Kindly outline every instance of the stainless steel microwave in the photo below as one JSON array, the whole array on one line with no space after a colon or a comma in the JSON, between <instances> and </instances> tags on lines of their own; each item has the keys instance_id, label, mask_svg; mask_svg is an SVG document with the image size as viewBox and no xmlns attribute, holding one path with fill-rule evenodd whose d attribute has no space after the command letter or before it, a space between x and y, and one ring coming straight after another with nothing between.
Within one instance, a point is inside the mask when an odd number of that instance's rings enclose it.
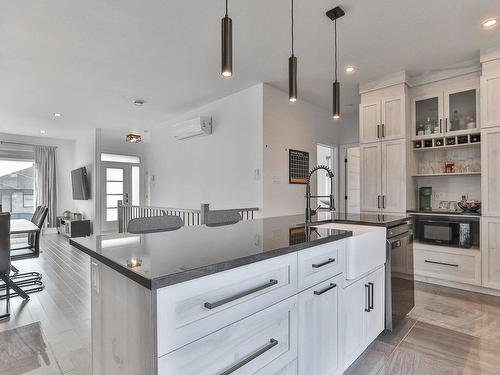
<instances>
[{"instance_id":1,"label":"stainless steel microwave","mask_svg":"<svg viewBox=\"0 0 500 375\"><path fill-rule=\"evenodd\" d=\"M479 246L479 218L443 216L428 216L416 215L414 221L415 233L416 241L435 245L464 248L470 248L474 246Z\"/></svg>"}]
</instances>

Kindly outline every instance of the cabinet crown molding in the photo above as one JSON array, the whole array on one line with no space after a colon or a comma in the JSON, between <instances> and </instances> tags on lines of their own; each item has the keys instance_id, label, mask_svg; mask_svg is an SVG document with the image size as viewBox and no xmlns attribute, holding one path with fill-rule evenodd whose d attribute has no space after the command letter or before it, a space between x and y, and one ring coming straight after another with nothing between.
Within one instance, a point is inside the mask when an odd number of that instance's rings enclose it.
<instances>
[{"instance_id":1,"label":"cabinet crown molding","mask_svg":"<svg viewBox=\"0 0 500 375\"><path fill-rule=\"evenodd\" d=\"M500 59L500 47L493 47L495 48L481 49L480 54L480 63L485 63L494 60Z\"/></svg>"}]
</instances>

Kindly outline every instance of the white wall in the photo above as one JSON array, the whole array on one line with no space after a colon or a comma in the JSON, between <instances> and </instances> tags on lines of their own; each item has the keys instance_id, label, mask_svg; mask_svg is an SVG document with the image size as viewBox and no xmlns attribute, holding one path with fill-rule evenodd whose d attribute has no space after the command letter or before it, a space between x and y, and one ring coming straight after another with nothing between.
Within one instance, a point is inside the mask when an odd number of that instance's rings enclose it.
<instances>
[{"instance_id":1,"label":"white wall","mask_svg":"<svg viewBox=\"0 0 500 375\"><path fill-rule=\"evenodd\" d=\"M209 203L212 209L244 207L262 207L262 147L263 85L259 84L191 111L174 120L151 129L151 140L148 156L150 174L151 206L190 208L198 209L202 203ZM213 121L213 135L178 141L173 138L171 124L200 116L211 116Z\"/></svg>"},{"instance_id":2,"label":"white wall","mask_svg":"<svg viewBox=\"0 0 500 375\"><path fill-rule=\"evenodd\" d=\"M89 130L84 136L80 136L74 141L73 160L73 164L72 169L83 167L86 167L88 175L91 192L89 200L75 200L73 206L73 210L83 214L85 218L94 221L95 217L95 190L96 192L95 183L96 181L94 171L94 159L96 138L95 135L95 130Z\"/></svg>"},{"instance_id":3,"label":"white wall","mask_svg":"<svg viewBox=\"0 0 500 375\"><path fill-rule=\"evenodd\" d=\"M281 91L265 83L264 88L264 160L263 203L264 209L263 213L265 217L295 214L303 214L305 207L305 185L296 185L288 183L288 152L290 148L309 152L309 160L310 168L316 165L316 144L338 145L338 125L332 118L329 111L306 102L300 99L294 103L289 102L287 93Z\"/></svg>"},{"instance_id":4,"label":"white wall","mask_svg":"<svg viewBox=\"0 0 500 375\"><path fill-rule=\"evenodd\" d=\"M0 140L7 141L32 144L52 146L56 146L56 174L57 182L58 216L66 209L73 210L74 206L72 197L71 178L71 171L73 169L73 149L76 143L71 140L58 139L45 137L40 137L17 135L4 133L0 133ZM6 145L0 145L1 148L7 148L15 150L23 150L32 151L33 147Z\"/></svg>"},{"instance_id":5,"label":"white wall","mask_svg":"<svg viewBox=\"0 0 500 375\"><path fill-rule=\"evenodd\" d=\"M338 123L338 130L339 144L355 144L359 143L359 111L356 109L354 112L343 114L341 118Z\"/></svg>"}]
</instances>

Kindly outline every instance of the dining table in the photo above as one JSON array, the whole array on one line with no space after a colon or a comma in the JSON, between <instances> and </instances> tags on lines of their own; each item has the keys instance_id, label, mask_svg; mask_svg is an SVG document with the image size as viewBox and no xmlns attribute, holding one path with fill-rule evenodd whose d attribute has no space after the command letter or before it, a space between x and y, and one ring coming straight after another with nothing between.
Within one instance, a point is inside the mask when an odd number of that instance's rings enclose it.
<instances>
[{"instance_id":1,"label":"dining table","mask_svg":"<svg viewBox=\"0 0 500 375\"><path fill-rule=\"evenodd\" d=\"M21 234L33 234L38 235L40 228L29 220L25 219L10 219L10 235ZM13 260L17 259L21 259L34 257L38 257L39 253L39 248L38 241L35 236L35 241L29 242L28 246L18 247L19 248L14 247L10 250L14 250L16 254L12 256Z\"/></svg>"},{"instance_id":2,"label":"dining table","mask_svg":"<svg viewBox=\"0 0 500 375\"><path fill-rule=\"evenodd\" d=\"M10 222L10 234L26 234L38 232L41 229L29 220L25 219L11 219Z\"/></svg>"}]
</instances>

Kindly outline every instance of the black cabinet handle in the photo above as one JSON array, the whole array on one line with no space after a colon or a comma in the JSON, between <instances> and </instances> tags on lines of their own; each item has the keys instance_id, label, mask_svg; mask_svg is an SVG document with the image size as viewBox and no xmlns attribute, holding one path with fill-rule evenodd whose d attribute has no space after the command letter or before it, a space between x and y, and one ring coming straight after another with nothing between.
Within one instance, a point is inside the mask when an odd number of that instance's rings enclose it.
<instances>
[{"instance_id":1,"label":"black cabinet handle","mask_svg":"<svg viewBox=\"0 0 500 375\"><path fill-rule=\"evenodd\" d=\"M385 195L382 195L382 208L386 209L384 208L386 208L386 205L385 201L386 203Z\"/></svg>"},{"instance_id":2,"label":"black cabinet handle","mask_svg":"<svg viewBox=\"0 0 500 375\"><path fill-rule=\"evenodd\" d=\"M335 260L334 258L329 258L328 260L321 263L316 264L312 264L312 267L315 268L319 268L332 263L336 261Z\"/></svg>"},{"instance_id":3,"label":"black cabinet handle","mask_svg":"<svg viewBox=\"0 0 500 375\"><path fill-rule=\"evenodd\" d=\"M368 283L369 287L369 307L368 305L369 310L373 310L374 308L374 284L370 282Z\"/></svg>"},{"instance_id":4,"label":"black cabinet handle","mask_svg":"<svg viewBox=\"0 0 500 375\"><path fill-rule=\"evenodd\" d=\"M382 124L382 138L385 138L385 124Z\"/></svg>"},{"instance_id":5,"label":"black cabinet handle","mask_svg":"<svg viewBox=\"0 0 500 375\"><path fill-rule=\"evenodd\" d=\"M365 312L370 312L369 303L370 305L370 286L367 284L365 284Z\"/></svg>"},{"instance_id":6,"label":"black cabinet handle","mask_svg":"<svg viewBox=\"0 0 500 375\"><path fill-rule=\"evenodd\" d=\"M445 118L445 131L448 132L448 118Z\"/></svg>"},{"instance_id":7,"label":"black cabinet handle","mask_svg":"<svg viewBox=\"0 0 500 375\"><path fill-rule=\"evenodd\" d=\"M272 279L267 283L248 290L223 299L212 303L210 302L206 302L204 303L204 307L208 309L213 309L238 299L254 293L261 290L268 288L279 283L278 282L277 280Z\"/></svg>"},{"instance_id":8,"label":"black cabinet handle","mask_svg":"<svg viewBox=\"0 0 500 375\"><path fill-rule=\"evenodd\" d=\"M377 205L379 209L381 208L380 205L380 195L378 195L377 198Z\"/></svg>"},{"instance_id":9,"label":"black cabinet handle","mask_svg":"<svg viewBox=\"0 0 500 375\"><path fill-rule=\"evenodd\" d=\"M380 125L377 125L377 139L380 139Z\"/></svg>"},{"instance_id":10,"label":"black cabinet handle","mask_svg":"<svg viewBox=\"0 0 500 375\"><path fill-rule=\"evenodd\" d=\"M272 338L271 338L268 344L263 347L231 367L220 374L221 375L228 375L234 372L253 360L260 356L275 346L278 345L278 341Z\"/></svg>"},{"instance_id":11,"label":"black cabinet handle","mask_svg":"<svg viewBox=\"0 0 500 375\"><path fill-rule=\"evenodd\" d=\"M322 290L318 291L314 291L314 295L321 295L326 292L327 292L332 289L334 289L337 285L333 283L332 282L329 286Z\"/></svg>"},{"instance_id":12,"label":"black cabinet handle","mask_svg":"<svg viewBox=\"0 0 500 375\"><path fill-rule=\"evenodd\" d=\"M424 262L433 264L444 265L446 266L457 267L458 269L459 265L455 264L445 263L441 262L426 260Z\"/></svg>"},{"instance_id":13,"label":"black cabinet handle","mask_svg":"<svg viewBox=\"0 0 500 375\"><path fill-rule=\"evenodd\" d=\"M439 125L440 133L442 133L442 119L439 120Z\"/></svg>"}]
</instances>

